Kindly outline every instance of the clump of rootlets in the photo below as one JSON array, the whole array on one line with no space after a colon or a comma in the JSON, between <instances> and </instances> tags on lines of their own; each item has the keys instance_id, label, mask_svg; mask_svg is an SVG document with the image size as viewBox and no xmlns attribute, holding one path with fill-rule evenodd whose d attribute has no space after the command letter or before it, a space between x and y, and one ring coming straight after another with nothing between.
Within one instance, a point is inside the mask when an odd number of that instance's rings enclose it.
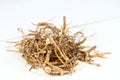
<instances>
[{"instance_id":1,"label":"clump of rootlets","mask_svg":"<svg viewBox=\"0 0 120 80\"><path fill-rule=\"evenodd\" d=\"M73 69L77 64L78 59L80 61L82 61L91 64L95 64L93 59L93 58L98 57L102 58L106 57L104 55L105 53L102 54L95 50L96 48L96 46L87 46L81 45L86 42L87 36L86 38L82 32L77 32L73 35L72 36L69 34L69 30L66 25L66 18L64 15L63 20L63 24L61 29L57 28L54 24L46 22L41 22L37 24L36 25L36 30L29 30L29 34L23 36L22 40L18 41L16 45L16 46L21 54L22 52L22 56L27 62L27 63L31 65L31 66L30 70L34 68L38 68L39 67L43 68L45 72L51 75L61 75L68 74L74 72L74 69ZM81 37L79 41L76 42L77 37ZM99 66L99 64L97 64L95 65Z\"/></svg>"}]
</instances>

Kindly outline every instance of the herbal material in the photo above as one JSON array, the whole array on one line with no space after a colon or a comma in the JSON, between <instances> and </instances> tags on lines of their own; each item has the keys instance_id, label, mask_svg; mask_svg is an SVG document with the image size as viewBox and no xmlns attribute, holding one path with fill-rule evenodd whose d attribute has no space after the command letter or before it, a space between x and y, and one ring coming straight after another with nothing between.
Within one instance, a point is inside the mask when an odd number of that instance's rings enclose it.
<instances>
[{"instance_id":1,"label":"herbal material","mask_svg":"<svg viewBox=\"0 0 120 80\"><path fill-rule=\"evenodd\" d=\"M36 68L40 67L43 68L46 73L53 75L62 75L70 73L71 73L75 70L73 69L77 64L76 60L77 61L79 60L85 62L86 62L90 64L95 64L92 62L94 62L93 58L98 57L104 58L104 54L103 54L96 52L96 46L86 46L82 45L86 40L87 39L82 32L77 32L73 35L71 35L69 34L69 30L67 27L66 22L66 18L64 15L63 20L63 25L61 29L57 28L56 26L51 23L45 22L41 22L37 24L36 25L36 30L29 30L29 34L25 35L21 29L19 29L20 33L21 31L23 35L23 39L17 42L16 46L21 54L22 52L22 56L27 62L27 63L31 65L30 71L32 68ZM76 41L77 36L78 37L80 37L80 40L78 41ZM91 52L93 53L95 54L91 54ZM99 66L98 63L97 65Z\"/></svg>"}]
</instances>

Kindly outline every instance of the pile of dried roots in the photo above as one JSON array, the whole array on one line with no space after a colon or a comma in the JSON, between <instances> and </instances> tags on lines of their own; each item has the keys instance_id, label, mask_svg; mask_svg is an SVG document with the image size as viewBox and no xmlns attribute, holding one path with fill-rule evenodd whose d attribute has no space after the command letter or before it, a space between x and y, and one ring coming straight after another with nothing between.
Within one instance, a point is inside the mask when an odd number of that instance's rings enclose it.
<instances>
[{"instance_id":1,"label":"pile of dried roots","mask_svg":"<svg viewBox=\"0 0 120 80\"><path fill-rule=\"evenodd\" d=\"M86 40L87 39L82 32L77 32L73 35L71 36L69 33L69 31L66 25L66 18L64 15L63 20L63 25L61 29L58 28L54 25L50 23L46 22L41 22L37 24L36 25L36 30L29 30L29 34L25 35L22 40L18 41L17 45L16 46L19 50L20 53L22 53L22 57L27 61L27 63L31 65L30 71L33 68L42 67L46 73L53 75L61 75L71 73L75 70L73 69L77 64L76 60L77 61L81 61L86 62L90 64L95 64L93 58L98 57L104 58L104 54L103 54L96 52L96 46L86 46L82 45ZM76 42L76 38L79 37L80 37L80 40ZM93 53L95 54L91 54L91 52ZM100 66L97 64L96 64L96 65Z\"/></svg>"}]
</instances>

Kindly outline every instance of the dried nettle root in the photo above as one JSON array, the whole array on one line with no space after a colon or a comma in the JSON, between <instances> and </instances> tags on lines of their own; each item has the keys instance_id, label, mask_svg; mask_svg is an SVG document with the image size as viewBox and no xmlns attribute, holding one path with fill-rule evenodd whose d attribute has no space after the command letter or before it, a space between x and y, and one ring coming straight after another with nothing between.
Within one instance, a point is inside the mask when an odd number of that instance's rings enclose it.
<instances>
[{"instance_id":1,"label":"dried nettle root","mask_svg":"<svg viewBox=\"0 0 120 80\"><path fill-rule=\"evenodd\" d=\"M27 63L31 65L30 71L33 68L42 67L48 74L55 75L62 75L70 73L71 73L75 70L73 69L77 64L76 60L77 61L78 60L89 63L90 64L95 64L93 58L98 57L104 58L104 54L99 53L95 50L96 48L96 46L84 46L82 45L86 40L87 39L82 32L76 32L73 36L69 35L69 30L66 25L66 18L64 15L63 20L63 25L61 29L58 28L54 25L50 23L46 22L41 22L37 24L36 25L36 30L29 30L29 34L23 36L23 39L19 41L18 42L16 46L19 50L20 53L22 53L22 57L27 61ZM81 37L79 41L76 42L76 38L80 36ZM24 34L22 30L21 29L22 34ZM91 52L95 54L90 54ZM97 64L96 64L96 65L100 66Z\"/></svg>"}]
</instances>

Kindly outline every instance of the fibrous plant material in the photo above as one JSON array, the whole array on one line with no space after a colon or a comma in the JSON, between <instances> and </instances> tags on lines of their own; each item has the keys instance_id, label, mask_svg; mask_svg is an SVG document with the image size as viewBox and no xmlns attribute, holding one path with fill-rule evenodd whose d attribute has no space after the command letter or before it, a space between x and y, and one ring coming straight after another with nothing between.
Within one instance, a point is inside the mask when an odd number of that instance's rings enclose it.
<instances>
[{"instance_id":1,"label":"fibrous plant material","mask_svg":"<svg viewBox=\"0 0 120 80\"><path fill-rule=\"evenodd\" d=\"M70 35L69 30L67 27L66 22L66 18L64 15L63 20L63 24L61 29L57 28L56 26L51 23L45 22L41 22L37 24L36 25L36 30L29 30L29 33L27 34L23 33L22 29L19 29L20 33L21 31L23 35L23 39L17 42L16 46L18 49L21 54L22 52L22 56L27 62L27 63L31 65L30 71L32 68L36 68L40 67L43 68L46 73L53 75L62 75L71 73L75 70L73 69L77 64L78 59L80 61L86 62L90 64L95 64L93 58L98 57L104 58L104 54L102 54L96 51L96 46L84 46L83 43L85 43L86 39L87 39L82 32L77 32L73 35ZM78 36L79 38L80 36L80 40L78 41L76 41ZM100 66L97 64L96 64L96 65ZM92 51L92 55L91 53Z\"/></svg>"}]
</instances>

